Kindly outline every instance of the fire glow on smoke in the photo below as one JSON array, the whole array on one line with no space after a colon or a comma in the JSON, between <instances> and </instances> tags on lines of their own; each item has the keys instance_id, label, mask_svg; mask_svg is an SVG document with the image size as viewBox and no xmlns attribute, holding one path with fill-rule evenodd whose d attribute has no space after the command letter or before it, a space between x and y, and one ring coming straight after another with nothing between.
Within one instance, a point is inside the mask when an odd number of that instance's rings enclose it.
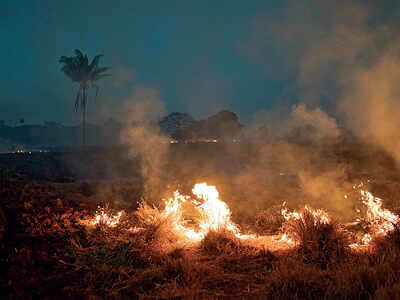
<instances>
[{"instance_id":1,"label":"fire glow on smoke","mask_svg":"<svg viewBox=\"0 0 400 300\"><path fill-rule=\"evenodd\" d=\"M257 241L257 244L264 247L272 242L279 244L285 248L297 245L288 232L284 232L277 238L274 236L261 236L254 234L245 234L241 232L240 227L231 220L231 212L227 204L219 198L219 193L215 186L209 185L206 183L197 183L192 190L194 197L185 196L176 191L171 198L164 201L165 206L158 216L163 220L167 220L171 231L175 233L185 244L191 244L201 242L209 231L215 231L224 230L230 232L242 240ZM366 210L367 220L369 224L369 232L360 237L358 241L349 246L354 249L361 249L369 245L372 240L376 237L383 236L394 229L400 218L388 210L382 208L382 199L373 196L370 192L364 190L360 190L362 204L366 206ZM318 209L313 209L306 205L303 211L298 212L294 211L290 212L283 203L282 215L286 221L304 219L303 213L306 211L311 214L316 222L327 224L331 223L331 218L324 210ZM92 225L104 225L110 227L115 227L119 224L123 211L118 212L118 214L114 215L106 213L104 209L99 209L94 218L90 223ZM192 217L188 218L184 215L188 207L190 209ZM137 232L145 228L131 228L131 232Z\"/></svg>"}]
</instances>

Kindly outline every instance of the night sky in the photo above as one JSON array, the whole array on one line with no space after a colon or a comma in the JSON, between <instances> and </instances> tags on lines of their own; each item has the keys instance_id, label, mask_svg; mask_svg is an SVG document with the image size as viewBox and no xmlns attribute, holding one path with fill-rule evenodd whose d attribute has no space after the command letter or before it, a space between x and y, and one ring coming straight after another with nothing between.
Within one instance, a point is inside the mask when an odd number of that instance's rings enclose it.
<instances>
[{"instance_id":1,"label":"night sky","mask_svg":"<svg viewBox=\"0 0 400 300\"><path fill-rule=\"evenodd\" d=\"M2 0L0 6L0 28L1 42L0 53L2 60L0 107L0 119L10 124L21 118L25 118L25 123L41 123L45 121L56 121L71 124L79 123L79 117L73 110L73 99L77 87L60 71L59 56L72 56L74 49L79 48L91 58L97 54L105 54L100 65L112 67L112 77L101 79L99 98L89 100L89 121L100 123L110 117L117 119L127 119L122 111L128 102L138 101L137 90L147 91L154 97L164 102L167 113L175 111L186 112L197 118L203 118L222 109L228 109L237 113L242 121L249 122L257 111L281 105L286 107L296 102L301 95L298 77L299 71L289 59L296 59L292 52L303 54L304 47L297 50L296 36L293 45L282 44L289 49L276 47L280 35L262 35L262 41L257 43L264 26L267 34L275 24L280 28L293 23L285 10L296 1L98 1L20 1ZM374 21L384 23L387 17L382 11L395 16L398 8L394 1L387 1ZM307 5L297 13L308 16ZM310 24L324 23L324 19L317 21L313 20ZM311 8L316 1L306 1Z\"/></svg>"}]
</instances>

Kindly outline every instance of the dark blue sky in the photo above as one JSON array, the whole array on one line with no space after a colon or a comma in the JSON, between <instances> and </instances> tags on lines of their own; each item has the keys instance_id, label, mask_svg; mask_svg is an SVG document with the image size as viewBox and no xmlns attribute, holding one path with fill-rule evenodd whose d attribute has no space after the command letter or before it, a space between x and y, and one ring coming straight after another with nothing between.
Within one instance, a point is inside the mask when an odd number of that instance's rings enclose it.
<instances>
[{"instance_id":1,"label":"dark blue sky","mask_svg":"<svg viewBox=\"0 0 400 300\"><path fill-rule=\"evenodd\" d=\"M278 103L288 106L292 100L285 99L287 95L296 99L298 70L287 66L294 65L290 60L298 58L289 44L277 45L270 44L280 39L279 33L272 37L261 35L262 41L258 44L260 32L271 30L267 20L273 19L275 23L290 24L287 19L293 17L293 13L283 13L285 1L141 1L99 0L95 1L3 0L0 5L0 25L2 69L0 76L2 89L0 97L0 120L13 121L23 117L27 123L37 123L45 121L59 121L69 124L78 122L79 118L73 111L74 86L60 70L58 60L61 55L71 56L75 48L79 48L91 58L98 53L105 54L102 65L111 66L113 76L102 80L100 94L95 103L89 102L89 120L99 122L110 116L118 118L118 109L107 109L122 107L128 102L138 100L131 96L137 88L143 87L156 91L165 104L167 112L179 111L189 113L199 119L225 108L236 112L244 122L249 121L255 112L273 107ZM307 7L298 14L308 14ZM316 1L310 0L310 8ZM287 65L285 54L290 58ZM294 43L303 45L294 38ZM299 53L305 49L300 47Z\"/></svg>"},{"instance_id":2,"label":"dark blue sky","mask_svg":"<svg viewBox=\"0 0 400 300\"><path fill-rule=\"evenodd\" d=\"M7 121L23 118L29 123L47 120L72 123L78 120L73 111L73 85L59 70L58 58L62 55L72 55L75 48L79 48L88 54L90 58L99 53L105 54L102 64L113 67L112 73L114 78L108 78L99 84L103 87L95 104L98 108L107 102L118 105L127 99L137 85L156 89L165 103L168 112L177 111L189 112L196 117L202 117L223 108L231 109L244 118L249 118L253 112L270 104L281 93L282 83L266 78L261 67L251 62L240 50L240 44L246 41L250 33L253 20L262 11L280 9L271 1L117 1L15 1L7 0L0 3L0 33L2 40L0 51L3 68L1 74L2 90L0 98L0 118ZM88 116L93 120L101 118L93 106ZM119 78L125 74L127 78Z\"/></svg>"}]
</instances>

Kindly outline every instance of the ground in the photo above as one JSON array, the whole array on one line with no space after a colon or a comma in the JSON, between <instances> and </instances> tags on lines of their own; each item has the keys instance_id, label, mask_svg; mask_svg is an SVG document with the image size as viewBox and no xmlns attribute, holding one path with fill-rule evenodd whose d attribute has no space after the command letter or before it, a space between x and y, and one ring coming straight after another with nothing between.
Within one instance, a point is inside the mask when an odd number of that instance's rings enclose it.
<instances>
[{"instance_id":1,"label":"ground","mask_svg":"<svg viewBox=\"0 0 400 300\"><path fill-rule=\"evenodd\" d=\"M0 276L0 293L4 299L43 299L66 298L70 299L201 298L353 299L386 298L396 299L400 293L400 232L397 228L386 236L375 241L363 252L348 247L356 233L343 225L347 217L340 214L340 206L329 206L338 222L327 225L311 223L292 224L292 230L299 240L295 247L282 248L270 246L261 247L235 237L232 233L222 230L209 232L201 242L194 245L181 244L163 219L146 220L147 213L141 204L144 200L161 208L160 199L177 188L187 193L194 183L203 180L216 185L232 211L232 218L243 230L265 235L279 234L282 230L283 219L280 212L282 202L286 200L289 207L299 207L311 200L315 207L325 194L310 193L305 182L326 176L339 166L345 166L332 178L340 191L357 182L365 182L369 190L384 199L386 207L396 212L399 205L400 175L393 161L386 155L366 145L343 143L318 150L320 154L307 157L301 173L289 159L279 160L288 150L287 145L280 145L280 156L271 156L277 145L173 145L169 150L157 193L152 194L153 200L146 195L146 179L141 172L140 160L123 154L127 149L98 149L74 150L32 154L9 154L0 156L1 178L0 185L0 263L4 276ZM112 227L102 224L88 226L85 222L93 218L99 206L105 207L110 214L124 209L119 225ZM308 146L296 145L296 153L308 152Z\"/></svg>"}]
</instances>

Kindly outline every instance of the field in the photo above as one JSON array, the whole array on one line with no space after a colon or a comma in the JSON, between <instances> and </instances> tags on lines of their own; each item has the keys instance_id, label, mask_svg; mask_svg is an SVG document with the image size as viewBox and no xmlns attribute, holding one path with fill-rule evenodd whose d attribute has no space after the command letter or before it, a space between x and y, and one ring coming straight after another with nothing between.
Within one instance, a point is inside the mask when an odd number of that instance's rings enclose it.
<instances>
[{"instance_id":1,"label":"field","mask_svg":"<svg viewBox=\"0 0 400 300\"><path fill-rule=\"evenodd\" d=\"M400 173L392 159L380 150L359 142L342 141L334 144L304 145L281 142L242 144L187 144L169 145L161 159L148 166L148 160L131 156L128 148L102 149L93 148L34 153L5 154L0 156L0 262L3 275L0 279L0 293L4 299L137 299L250 298L273 299L397 299L400 294L400 230L397 221L400 204ZM217 213L219 220L212 224L206 209L196 211L200 204L187 208L189 200L178 200L172 196L175 190L194 199L196 194L192 187L202 182L215 186L229 211L227 216ZM373 207L377 198L371 198L368 205L361 202L369 200L359 192L366 191L384 200L381 207ZM208 220L207 229L197 229L195 238L189 238L187 232L194 228L202 228L204 220ZM372 240L362 241L369 233Z\"/></svg>"}]
</instances>

